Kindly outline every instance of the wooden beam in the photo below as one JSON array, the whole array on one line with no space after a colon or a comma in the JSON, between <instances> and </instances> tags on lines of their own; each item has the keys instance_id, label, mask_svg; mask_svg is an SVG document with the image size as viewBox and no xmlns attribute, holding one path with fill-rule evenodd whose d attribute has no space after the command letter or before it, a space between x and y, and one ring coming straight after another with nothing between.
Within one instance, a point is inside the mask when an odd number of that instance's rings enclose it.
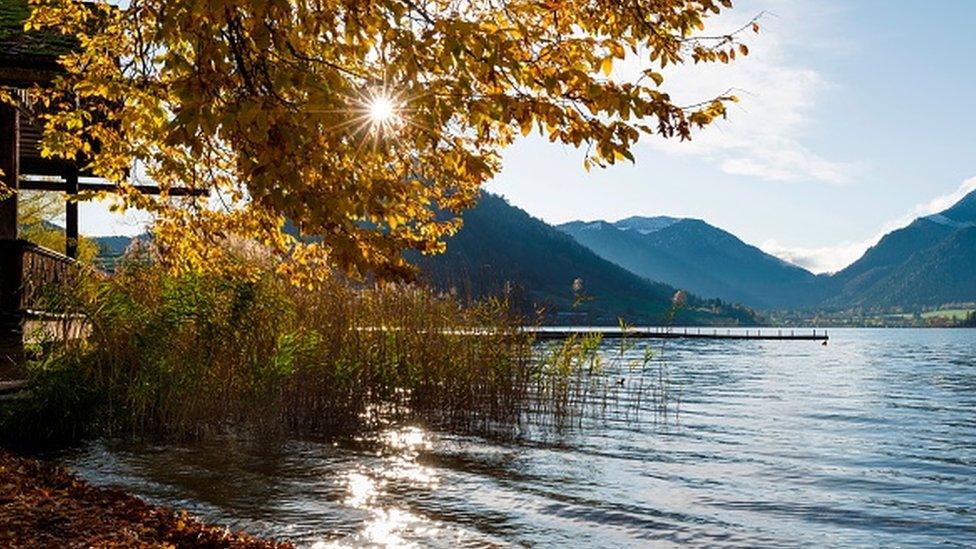
<instances>
[{"instance_id":1,"label":"wooden beam","mask_svg":"<svg viewBox=\"0 0 976 549\"><path fill-rule=\"evenodd\" d=\"M60 65L56 59L52 62L35 61L34 66L18 66L0 62L0 85L25 88L28 88L36 84L46 84L53 80L59 73L63 73L64 69Z\"/></svg>"},{"instance_id":2,"label":"wooden beam","mask_svg":"<svg viewBox=\"0 0 976 549\"><path fill-rule=\"evenodd\" d=\"M79 178L77 168L72 166L66 172L64 176L67 196L66 204L65 247L65 254L72 259L78 259L79 226L78 223L78 203L75 199L79 191Z\"/></svg>"},{"instance_id":3,"label":"wooden beam","mask_svg":"<svg viewBox=\"0 0 976 549\"><path fill-rule=\"evenodd\" d=\"M17 107L4 103L0 103L0 169L3 173L2 180L8 188L17 191L19 184L19 111ZM16 239L18 235L17 194L0 201L0 239Z\"/></svg>"},{"instance_id":4,"label":"wooden beam","mask_svg":"<svg viewBox=\"0 0 976 549\"><path fill-rule=\"evenodd\" d=\"M63 160L56 159L42 158L34 156L22 156L20 160L20 171L21 175L32 176L47 176L62 177L67 168L74 164ZM92 173L86 170L83 170L79 172L79 177L93 177Z\"/></svg>"},{"instance_id":5,"label":"wooden beam","mask_svg":"<svg viewBox=\"0 0 976 549\"><path fill-rule=\"evenodd\" d=\"M62 192L68 192L67 184L62 181L24 180L20 182L20 188L27 190L53 191ZM78 185L78 192L89 191L103 191L111 193L119 191L118 187L110 184L98 183L80 182ZM181 187L172 188L167 191L170 196L209 196L209 190L205 189L196 189ZM134 185L133 188L145 194L156 195L161 194L162 190L159 186L145 185Z\"/></svg>"}]
</instances>

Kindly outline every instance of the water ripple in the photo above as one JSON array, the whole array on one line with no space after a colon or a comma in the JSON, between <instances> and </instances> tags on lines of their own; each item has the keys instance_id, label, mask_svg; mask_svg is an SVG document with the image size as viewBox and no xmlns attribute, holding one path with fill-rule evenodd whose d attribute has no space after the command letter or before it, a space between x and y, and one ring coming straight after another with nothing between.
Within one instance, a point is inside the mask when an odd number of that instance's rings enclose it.
<instances>
[{"instance_id":1,"label":"water ripple","mask_svg":"<svg viewBox=\"0 0 976 549\"><path fill-rule=\"evenodd\" d=\"M292 440L275 444L241 441L156 446L100 441L62 458L94 482L123 486L156 502L185 507L207 519L312 546L409 545L427 546L578 545L613 547L637 545L778 546L976 545L976 336L967 330L833 330L829 347L804 343L698 341L637 344L620 357L618 345L606 344L607 375L621 381L615 404L563 432L527 425L520 440L488 439L405 427L344 443ZM626 365L642 358L649 344L656 350L657 359L638 371ZM647 388L666 390L671 397L663 411Z\"/></svg>"}]
</instances>

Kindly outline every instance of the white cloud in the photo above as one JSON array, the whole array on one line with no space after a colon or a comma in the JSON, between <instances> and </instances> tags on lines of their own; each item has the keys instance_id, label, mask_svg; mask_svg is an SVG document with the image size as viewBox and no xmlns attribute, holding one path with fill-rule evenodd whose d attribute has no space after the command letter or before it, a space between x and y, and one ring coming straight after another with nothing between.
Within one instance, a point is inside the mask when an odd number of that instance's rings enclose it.
<instances>
[{"instance_id":1,"label":"white cloud","mask_svg":"<svg viewBox=\"0 0 976 549\"><path fill-rule=\"evenodd\" d=\"M720 164L722 170L730 174L754 176L773 181L797 181L809 179L836 184L846 183L849 179L851 166L827 161L794 142L787 140L768 138L761 144L751 144L743 151L728 155Z\"/></svg>"},{"instance_id":2,"label":"white cloud","mask_svg":"<svg viewBox=\"0 0 976 549\"><path fill-rule=\"evenodd\" d=\"M860 242L844 242L836 245L815 248L793 247L787 246L775 240L768 240L759 246L765 252L815 273L830 273L835 272L847 266L860 257L866 249L875 244L877 240L868 240Z\"/></svg>"},{"instance_id":3,"label":"white cloud","mask_svg":"<svg viewBox=\"0 0 976 549\"><path fill-rule=\"evenodd\" d=\"M954 191L938 196L927 202L919 203L903 215L884 224L875 235L862 241L847 241L836 245L815 248L791 247L770 239L759 246L766 252L816 273L836 272L859 258L866 250L880 241L882 237L894 230L907 226L915 219L944 211L972 192L976 190L976 176L966 180Z\"/></svg>"},{"instance_id":4,"label":"white cloud","mask_svg":"<svg viewBox=\"0 0 976 549\"><path fill-rule=\"evenodd\" d=\"M652 147L670 154L699 156L714 162L725 173L750 176L773 181L813 181L841 184L851 181L858 167L853 164L826 159L803 143L804 132L813 122L813 112L823 95L835 87L816 70L803 66L791 56L792 45L805 40L803 26L809 24L809 18L818 16L816 10L806 10L799 4L773 4L776 15L765 16L761 21L763 30L760 34L745 36L751 53L729 64L683 65L666 71L664 87L679 104L691 104L732 91L741 101L730 108L728 120L722 120L695 134L692 141L681 143L674 140L652 139ZM720 34L740 27L744 21L769 6L759 5L736 9L710 22L706 34ZM636 63L631 60L623 70L637 71Z\"/></svg>"},{"instance_id":5,"label":"white cloud","mask_svg":"<svg viewBox=\"0 0 976 549\"><path fill-rule=\"evenodd\" d=\"M917 205L914 212L914 217L928 215L940 212L949 208L976 189L976 177L971 177L963 182L955 191L937 197L926 203Z\"/></svg>"}]
</instances>

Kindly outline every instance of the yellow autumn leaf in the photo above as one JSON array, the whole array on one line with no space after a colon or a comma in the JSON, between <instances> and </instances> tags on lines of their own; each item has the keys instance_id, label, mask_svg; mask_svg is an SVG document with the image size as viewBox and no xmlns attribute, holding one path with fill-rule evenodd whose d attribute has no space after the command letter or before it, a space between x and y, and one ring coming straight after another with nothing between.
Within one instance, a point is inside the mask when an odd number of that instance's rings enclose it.
<instances>
[{"instance_id":1,"label":"yellow autumn leaf","mask_svg":"<svg viewBox=\"0 0 976 549\"><path fill-rule=\"evenodd\" d=\"M371 272L387 278L410 274L403 249L431 252L443 248L442 239L458 229L458 218L443 219L475 204L484 184L500 172L503 149L539 124L550 140L586 149L585 170L631 156L640 133L688 139L693 128L726 114L716 106L690 114L674 101L661 73L613 74L614 59L625 59L627 47L659 66L696 62L732 61L727 48L746 54L745 46L718 38L689 48L687 38L728 5L725 1L660 0L628 11L613 2L593 3L584 13L576 2L545 2L544 16L536 2L509 2L503 15L485 0L474 0L463 14L437 2L429 5L387 0L358 3L354 12L344 0L246 2L183 0L97 1L91 2L47 1L31 3L30 28L77 37L77 46L60 58L67 76L35 92L34 104L45 127L42 150L46 156L84 160L89 170L118 187L120 209L137 208L153 213L163 261L175 269L219 268L234 264L207 245L217 235L259 244L281 261L279 271L306 285L334 269L356 277ZM146 195L131 184L135 164L140 178L166 189L189 186L209 192L216 202ZM294 224L306 239L283 234L284 218ZM656 86L640 83L646 75Z\"/></svg>"}]
</instances>

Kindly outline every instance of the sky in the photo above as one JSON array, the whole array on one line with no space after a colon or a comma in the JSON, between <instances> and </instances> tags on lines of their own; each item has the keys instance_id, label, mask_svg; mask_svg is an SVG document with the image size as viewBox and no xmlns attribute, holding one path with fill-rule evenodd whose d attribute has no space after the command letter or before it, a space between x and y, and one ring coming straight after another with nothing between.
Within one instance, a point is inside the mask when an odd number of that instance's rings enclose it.
<instances>
[{"instance_id":1,"label":"sky","mask_svg":"<svg viewBox=\"0 0 976 549\"><path fill-rule=\"evenodd\" d=\"M665 85L680 102L693 103L733 88L742 101L730 110L729 118L697 135L691 143L649 139L638 145L635 164L584 172L580 152L555 146L538 138L525 139L506 152L503 172L488 187L534 215L552 223L581 219L617 219L633 215L669 215L702 218L769 252L818 272L838 270L856 259L884 233L946 206L976 186L975 146L976 50L969 27L976 18L976 1L882 1L737 1L733 10L711 23L708 31L736 28L761 12L761 34L747 37L751 55L725 67L688 66L667 75Z\"/></svg>"},{"instance_id":2,"label":"sky","mask_svg":"<svg viewBox=\"0 0 976 549\"><path fill-rule=\"evenodd\" d=\"M701 218L777 256L817 272L837 271L857 258L884 234L918 217L946 208L976 185L976 107L976 43L969 38L971 22L976 20L976 2L965 0L739 0L734 9L709 22L708 35L737 28L761 13L761 33L746 36L751 55L727 66L690 65L667 71L664 87L680 103L695 103L732 89L741 101L730 109L729 117L698 133L690 143L645 137L635 148L636 162L584 172L581 152L531 135L504 152L503 170L486 188L547 222L665 215ZM143 229L139 215L113 216L99 203L81 207L81 230L87 234L136 234ZM614 77L623 79L647 65L633 59L614 68Z\"/></svg>"}]
</instances>

